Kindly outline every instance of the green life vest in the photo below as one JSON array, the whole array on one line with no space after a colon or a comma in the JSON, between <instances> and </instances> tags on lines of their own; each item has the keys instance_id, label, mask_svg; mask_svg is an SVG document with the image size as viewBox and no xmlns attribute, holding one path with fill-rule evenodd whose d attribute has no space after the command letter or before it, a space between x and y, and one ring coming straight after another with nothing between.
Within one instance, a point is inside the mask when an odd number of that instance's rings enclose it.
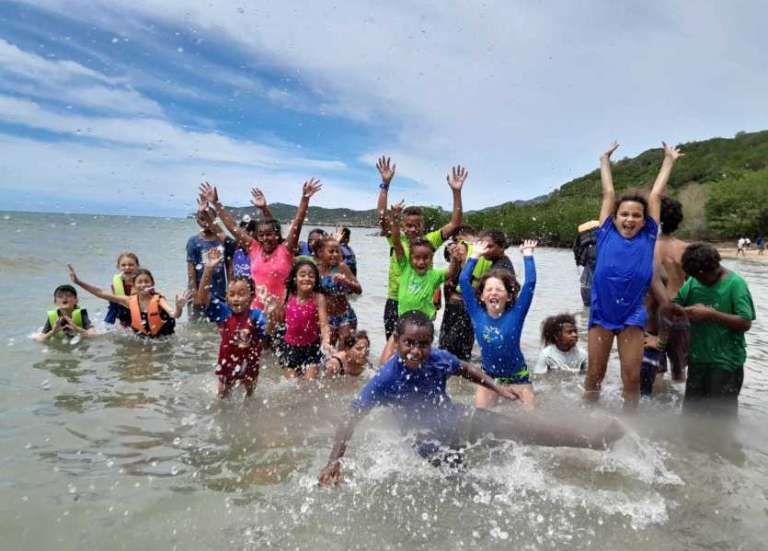
<instances>
[{"instance_id":1,"label":"green life vest","mask_svg":"<svg viewBox=\"0 0 768 551\"><path fill-rule=\"evenodd\" d=\"M73 310L71 318L74 324L80 328L84 328L83 323L82 315L82 311L79 307ZM48 316L49 323L52 330L55 325L57 321L60 316L58 310L51 310L47 312Z\"/></svg>"},{"instance_id":2,"label":"green life vest","mask_svg":"<svg viewBox=\"0 0 768 551\"><path fill-rule=\"evenodd\" d=\"M113 276L112 285L114 294L120 296L126 296L122 275L121 273L118 273Z\"/></svg>"}]
</instances>

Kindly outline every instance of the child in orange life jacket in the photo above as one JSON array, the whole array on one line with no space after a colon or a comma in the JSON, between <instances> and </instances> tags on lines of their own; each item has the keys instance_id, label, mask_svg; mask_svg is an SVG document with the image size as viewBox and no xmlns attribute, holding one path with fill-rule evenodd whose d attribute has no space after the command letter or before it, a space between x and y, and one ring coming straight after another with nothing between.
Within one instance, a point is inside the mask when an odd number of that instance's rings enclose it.
<instances>
[{"instance_id":1,"label":"child in orange life jacket","mask_svg":"<svg viewBox=\"0 0 768 551\"><path fill-rule=\"evenodd\" d=\"M226 303L215 297L211 298L211 284L214 273L224 258L218 248L212 248L207 251L204 258L204 268L198 291L195 297L195 306L204 307L209 320L218 324L221 339L216 370L218 380L218 396L223 399L237 383L242 383L247 397L252 395L259 373L259 361L264 337L272 330L271 315L276 303L275 297L262 297L265 303L264 311L251 307L254 293L254 285L250 277L239 276L229 282L226 292Z\"/></svg>"},{"instance_id":2,"label":"child in orange life jacket","mask_svg":"<svg viewBox=\"0 0 768 551\"><path fill-rule=\"evenodd\" d=\"M94 336L96 333L89 319L86 309L78 307L78 296L75 288L68 284L58 286L53 293L56 309L48 311L48 316L45 324L40 334L36 336L36 340L42 342L56 336L65 336L69 337L82 336Z\"/></svg>"},{"instance_id":3,"label":"child in orange life jacket","mask_svg":"<svg viewBox=\"0 0 768 551\"><path fill-rule=\"evenodd\" d=\"M97 297L116 303L129 309L131 316L131 327L136 334L152 338L173 334L175 327L175 319L180 318L184 305L190 300L191 292L176 296L175 310L171 308L164 297L156 292L154 279L150 271L145 269L139 269L135 272L131 296L121 296L107 292L99 288L80 280L72 266L68 265L70 279L74 283Z\"/></svg>"},{"instance_id":4,"label":"child in orange life jacket","mask_svg":"<svg viewBox=\"0 0 768 551\"><path fill-rule=\"evenodd\" d=\"M135 253L126 251L121 253L117 259L116 265L119 271L113 276L111 286L113 294L120 296L130 296L136 271L140 268L140 263L138 257ZM131 325L130 313L129 309L114 302L110 302L104 321L109 324L114 324L116 320L119 320L122 326L127 327Z\"/></svg>"}]
</instances>

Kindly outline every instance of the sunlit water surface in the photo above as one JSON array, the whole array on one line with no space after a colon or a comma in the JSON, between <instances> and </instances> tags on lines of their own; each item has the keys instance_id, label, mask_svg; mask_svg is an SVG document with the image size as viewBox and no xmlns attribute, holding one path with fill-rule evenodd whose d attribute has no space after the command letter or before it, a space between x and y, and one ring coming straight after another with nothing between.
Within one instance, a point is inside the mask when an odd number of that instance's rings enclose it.
<instances>
[{"instance_id":1,"label":"sunlit water surface","mask_svg":"<svg viewBox=\"0 0 768 551\"><path fill-rule=\"evenodd\" d=\"M267 353L255 397L245 401L240 393L225 402L216 399L213 369L219 340L214 326L181 323L174 338L148 345L118 330L83 343L39 345L30 338L43 324L54 286L67 281L65 263L73 262L84 279L107 287L118 250L131 249L153 271L162 292L169 296L185 287L185 240L196 231L191 220L0 213L0 227L7 239L0 253L0 294L6 314L0 318L0 439L2 443L0 523L4 549L402 549L746 549L766 549L768 471L768 341L762 310L768 291L765 266L726 262L748 280L760 316L747 337L749 350L738 426L732 427L709 420L688 420L680 416L682 386L669 384L661 396L641 404L639 415L626 420L631 433L610 452L480 444L467 453L468 472L449 473L425 464L400 438L387 411L377 411L358 427L345 464L345 484L333 490L316 487L317 474L327 459L335 424L364 380L296 385L283 380L272 356ZM523 350L530 364L536 359L539 324L545 316L566 310L578 313L583 331L586 321L579 297L577 272L569 250L537 250L538 286L524 332ZM354 229L352 237L365 294L354 303L362 327L372 333L374 356L384 343L381 319L386 287L387 245L369 229ZM602 401L596 408L581 404L579 377L537 380L539 410L552 417L621 415L617 359L613 357ZM103 318L106 304L83 293L80 301L97 321ZM449 388L457 401L471 404L472 386L455 380ZM522 271L520 253L512 252L514 263Z\"/></svg>"}]
</instances>

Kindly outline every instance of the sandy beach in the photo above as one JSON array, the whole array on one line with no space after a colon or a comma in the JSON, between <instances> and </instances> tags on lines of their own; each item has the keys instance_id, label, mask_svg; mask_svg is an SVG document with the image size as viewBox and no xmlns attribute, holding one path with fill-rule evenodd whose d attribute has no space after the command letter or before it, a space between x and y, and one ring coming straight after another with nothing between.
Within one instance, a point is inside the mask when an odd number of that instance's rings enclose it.
<instances>
[{"instance_id":1,"label":"sandy beach","mask_svg":"<svg viewBox=\"0 0 768 551\"><path fill-rule=\"evenodd\" d=\"M749 249L745 250L745 256L737 255L737 250L736 246L729 243L714 243L720 253L722 258L744 260L744 261L768 264L768 253L758 254L758 251L754 245Z\"/></svg>"}]
</instances>

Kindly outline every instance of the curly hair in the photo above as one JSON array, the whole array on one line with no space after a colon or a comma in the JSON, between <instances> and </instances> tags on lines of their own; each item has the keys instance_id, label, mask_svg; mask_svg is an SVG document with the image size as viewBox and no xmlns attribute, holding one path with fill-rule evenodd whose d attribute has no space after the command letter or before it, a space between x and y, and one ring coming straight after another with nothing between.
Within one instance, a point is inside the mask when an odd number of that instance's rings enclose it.
<instances>
[{"instance_id":1,"label":"curly hair","mask_svg":"<svg viewBox=\"0 0 768 551\"><path fill-rule=\"evenodd\" d=\"M682 204L678 201L669 197L665 196L661 198L660 224L661 232L666 235L669 235L676 231L683 219L683 213Z\"/></svg>"},{"instance_id":2,"label":"curly hair","mask_svg":"<svg viewBox=\"0 0 768 551\"><path fill-rule=\"evenodd\" d=\"M403 217L404 216L423 216L423 212L421 208L417 206L410 206L405 208L402 212Z\"/></svg>"},{"instance_id":3,"label":"curly hair","mask_svg":"<svg viewBox=\"0 0 768 551\"><path fill-rule=\"evenodd\" d=\"M314 282L313 292L320 292L320 276L318 268L314 261L305 258L301 258L295 261L289 274L286 279L286 302L291 295L297 294L298 287L296 281L298 270L304 266L310 266L313 272L315 281Z\"/></svg>"},{"instance_id":4,"label":"curly hair","mask_svg":"<svg viewBox=\"0 0 768 551\"><path fill-rule=\"evenodd\" d=\"M433 337L434 335L434 326L431 319L423 312L418 310L411 310L404 313L398 318L395 333L398 337L404 334L407 325L413 325L417 327L428 327Z\"/></svg>"},{"instance_id":5,"label":"curly hair","mask_svg":"<svg viewBox=\"0 0 768 551\"><path fill-rule=\"evenodd\" d=\"M252 278L248 276L241 275L235 277L231 279L228 286L231 287L236 283L241 282L245 283L248 287L250 291L250 297L254 296L255 292L255 284L252 279Z\"/></svg>"},{"instance_id":6,"label":"curly hair","mask_svg":"<svg viewBox=\"0 0 768 551\"><path fill-rule=\"evenodd\" d=\"M482 274L475 292L478 302L481 302L481 297L488 279L494 278L501 281L510 297L510 300L507 305L507 308L516 302L518 294L521 288L520 284L515 277L510 271L503 269L492 269Z\"/></svg>"},{"instance_id":7,"label":"curly hair","mask_svg":"<svg viewBox=\"0 0 768 551\"><path fill-rule=\"evenodd\" d=\"M643 217L647 216L648 208L648 202L646 197L638 191L628 191L615 200L613 211L613 217L616 217L618 210L622 203L627 202L637 202L643 206Z\"/></svg>"},{"instance_id":8,"label":"curly hair","mask_svg":"<svg viewBox=\"0 0 768 551\"><path fill-rule=\"evenodd\" d=\"M720 268L720 264L721 256L715 247L707 243L699 243L691 243L685 250L682 257L682 266L685 273L690 276L695 277L702 274L714 272Z\"/></svg>"},{"instance_id":9,"label":"curly hair","mask_svg":"<svg viewBox=\"0 0 768 551\"><path fill-rule=\"evenodd\" d=\"M364 330L360 330L349 334L345 336L341 342L340 350L346 350L353 347L359 340L364 340L368 342L368 346L370 346L370 339L367 332Z\"/></svg>"},{"instance_id":10,"label":"curly hair","mask_svg":"<svg viewBox=\"0 0 768 551\"><path fill-rule=\"evenodd\" d=\"M281 231L281 225L279 221L273 218L264 218L266 219L258 220L256 228L260 226L267 226L277 234L279 243L283 243L283 239Z\"/></svg>"},{"instance_id":11,"label":"curly hair","mask_svg":"<svg viewBox=\"0 0 768 551\"><path fill-rule=\"evenodd\" d=\"M415 248L420 246L429 248L434 254L435 248L431 242L425 238L419 237L410 242L410 249L411 251Z\"/></svg>"},{"instance_id":12,"label":"curly hair","mask_svg":"<svg viewBox=\"0 0 768 551\"><path fill-rule=\"evenodd\" d=\"M567 313L562 313L554 316L547 317L541 324L541 340L546 345L555 344L562 331L564 325L569 324L576 326L576 321L574 315Z\"/></svg>"}]
</instances>

